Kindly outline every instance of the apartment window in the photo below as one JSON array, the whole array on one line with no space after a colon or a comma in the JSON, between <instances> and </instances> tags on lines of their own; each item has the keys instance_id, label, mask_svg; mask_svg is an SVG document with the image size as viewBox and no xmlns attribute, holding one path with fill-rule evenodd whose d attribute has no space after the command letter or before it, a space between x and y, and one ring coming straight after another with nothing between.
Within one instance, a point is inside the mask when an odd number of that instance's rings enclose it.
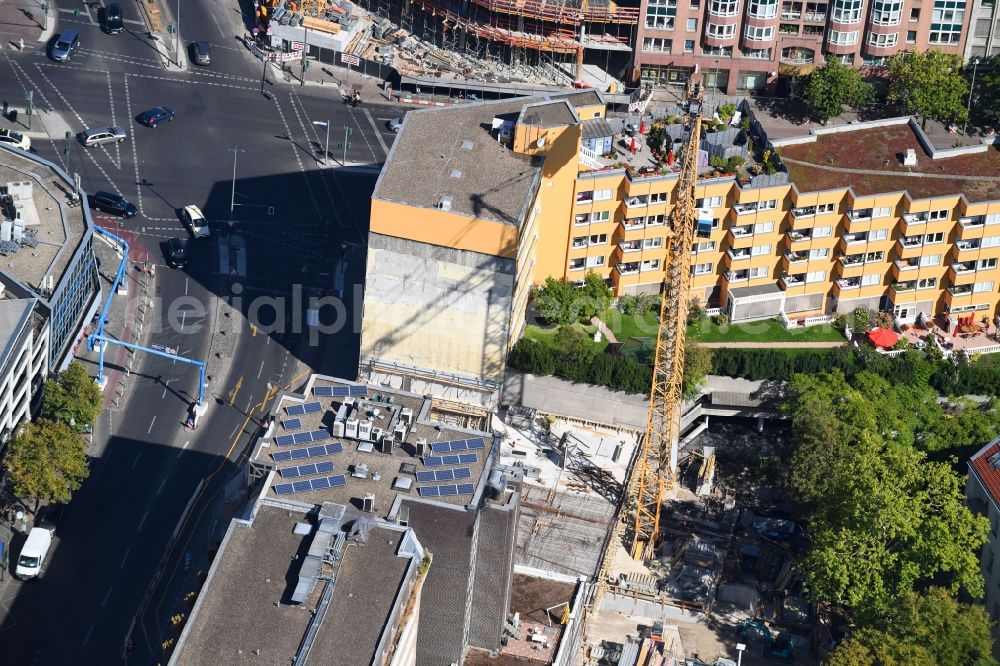
<instances>
[{"instance_id":1,"label":"apartment window","mask_svg":"<svg viewBox=\"0 0 1000 666\"><path fill-rule=\"evenodd\" d=\"M872 20L875 25L896 25L900 23L902 6L902 0L876 0L872 5Z\"/></svg>"},{"instance_id":2,"label":"apartment window","mask_svg":"<svg viewBox=\"0 0 1000 666\"><path fill-rule=\"evenodd\" d=\"M687 32L693 32L697 31L697 25L698 21L697 18L688 18L687 21L687 26L686 28Z\"/></svg>"},{"instance_id":3,"label":"apartment window","mask_svg":"<svg viewBox=\"0 0 1000 666\"><path fill-rule=\"evenodd\" d=\"M920 8L911 8L909 17L909 21L915 22L919 21L920 17Z\"/></svg>"},{"instance_id":4,"label":"apartment window","mask_svg":"<svg viewBox=\"0 0 1000 666\"><path fill-rule=\"evenodd\" d=\"M928 220L932 221L936 221L948 219L950 211L946 209L942 210L930 211L928 214Z\"/></svg>"},{"instance_id":5,"label":"apartment window","mask_svg":"<svg viewBox=\"0 0 1000 666\"><path fill-rule=\"evenodd\" d=\"M594 199L594 191L582 191L577 193L577 198L576 203L579 204L591 203Z\"/></svg>"},{"instance_id":6,"label":"apartment window","mask_svg":"<svg viewBox=\"0 0 1000 666\"><path fill-rule=\"evenodd\" d=\"M658 270L660 266L660 259L653 259L651 260L645 260L641 262L641 270Z\"/></svg>"},{"instance_id":7,"label":"apartment window","mask_svg":"<svg viewBox=\"0 0 1000 666\"><path fill-rule=\"evenodd\" d=\"M830 237L832 234L832 226L820 226L818 227L814 227L813 232L813 238L819 238Z\"/></svg>"},{"instance_id":8,"label":"apartment window","mask_svg":"<svg viewBox=\"0 0 1000 666\"><path fill-rule=\"evenodd\" d=\"M937 232L939 233L928 234L924 236L924 244L926 245L939 243L943 242L943 232Z\"/></svg>"},{"instance_id":9,"label":"apartment window","mask_svg":"<svg viewBox=\"0 0 1000 666\"><path fill-rule=\"evenodd\" d=\"M605 255L600 255L598 256L587 257L586 263L587 267L599 267L605 265Z\"/></svg>"},{"instance_id":10,"label":"apartment window","mask_svg":"<svg viewBox=\"0 0 1000 666\"><path fill-rule=\"evenodd\" d=\"M762 222L753 225L753 234L760 234L773 232L774 224L773 222Z\"/></svg>"},{"instance_id":11,"label":"apartment window","mask_svg":"<svg viewBox=\"0 0 1000 666\"><path fill-rule=\"evenodd\" d=\"M579 237L574 237L572 240L572 248L580 248L587 247L588 243L588 240L586 236L581 236Z\"/></svg>"},{"instance_id":12,"label":"apartment window","mask_svg":"<svg viewBox=\"0 0 1000 666\"><path fill-rule=\"evenodd\" d=\"M888 229L874 229L869 232L868 237L869 242L873 241L877 241L886 240L888 237Z\"/></svg>"},{"instance_id":13,"label":"apartment window","mask_svg":"<svg viewBox=\"0 0 1000 666\"><path fill-rule=\"evenodd\" d=\"M664 224L664 217L663 213L658 215L651 215L646 218L646 226L655 226Z\"/></svg>"},{"instance_id":14,"label":"apartment window","mask_svg":"<svg viewBox=\"0 0 1000 666\"><path fill-rule=\"evenodd\" d=\"M886 217L890 216L891 208L887 207L872 208L872 218L879 218Z\"/></svg>"},{"instance_id":15,"label":"apartment window","mask_svg":"<svg viewBox=\"0 0 1000 666\"><path fill-rule=\"evenodd\" d=\"M684 53L693 53L695 44L695 40L685 40L684 45Z\"/></svg>"},{"instance_id":16,"label":"apartment window","mask_svg":"<svg viewBox=\"0 0 1000 666\"><path fill-rule=\"evenodd\" d=\"M569 270L580 270L585 268L585 258L577 258L575 259L570 259L569 264Z\"/></svg>"},{"instance_id":17,"label":"apartment window","mask_svg":"<svg viewBox=\"0 0 1000 666\"><path fill-rule=\"evenodd\" d=\"M806 273L805 282L810 283L821 282L826 280L826 271L815 271Z\"/></svg>"},{"instance_id":18,"label":"apartment window","mask_svg":"<svg viewBox=\"0 0 1000 666\"><path fill-rule=\"evenodd\" d=\"M877 251L865 254L864 259L865 263L876 262L882 262L884 255L883 251Z\"/></svg>"},{"instance_id":19,"label":"apartment window","mask_svg":"<svg viewBox=\"0 0 1000 666\"><path fill-rule=\"evenodd\" d=\"M579 214L575 216L575 225L585 225L589 224L589 215L585 214Z\"/></svg>"},{"instance_id":20,"label":"apartment window","mask_svg":"<svg viewBox=\"0 0 1000 666\"><path fill-rule=\"evenodd\" d=\"M647 238L643 240L643 249L652 249L661 248L663 245L663 237L657 237L655 238Z\"/></svg>"},{"instance_id":21,"label":"apartment window","mask_svg":"<svg viewBox=\"0 0 1000 666\"><path fill-rule=\"evenodd\" d=\"M906 34L906 44L915 44L917 40L917 31L909 30Z\"/></svg>"},{"instance_id":22,"label":"apartment window","mask_svg":"<svg viewBox=\"0 0 1000 666\"><path fill-rule=\"evenodd\" d=\"M607 241L607 234L594 234L589 237L589 243L592 245L601 244L605 244Z\"/></svg>"},{"instance_id":23,"label":"apartment window","mask_svg":"<svg viewBox=\"0 0 1000 666\"><path fill-rule=\"evenodd\" d=\"M761 256L766 255L771 253L771 245L767 245L753 246L751 249L751 256Z\"/></svg>"},{"instance_id":24,"label":"apartment window","mask_svg":"<svg viewBox=\"0 0 1000 666\"><path fill-rule=\"evenodd\" d=\"M664 53L670 53L672 48L672 39L660 38L650 38L644 38L642 50L645 52Z\"/></svg>"},{"instance_id":25,"label":"apartment window","mask_svg":"<svg viewBox=\"0 0 1000 666\"><path fill-rule=\"evenodd\" d=\"M973 285L973 292L976 293L985 292L989 292L993 290L994 286L994 281L985 281L983 282L978 282Z\"/></svg>"},{"instance_id":26,"label":"apartment window","mask_svg":"<svg viewBox=\"0 0 1000 666\"><path fill-rule=\"evenodd\" d=\"M748 6L748 15L752 17L761 18L772 18L776 16L777 12L777 0L751 0Z\"/></svg>"},{"instance_id":27,"label":"apartment window","mask_svg":"<svg viewBox=\"0 0 1000 666\"><path fill-rule=\"evenodd\" d=\"M647 28L673 30L674 28L677 6L676 0L649 0L647 6L645 19Z\"/></svg>"},{"instance_id":28,"label":"apartment window","mask_svg":"<svg viewBox=\"0 0 1000 666\"><path fill-rule=\"evenodd\" d=\"M819 259L824 259L829 257L830 253L829 248L817 248L815 249L811 249L808 256L810 260Z\"/></svg>"},{"instance_id":29,"label":"apartment window","mask_svg":"<svg viewBox=\"0 0 1000 666\"><path fill-rule=\"evenodd\" d=\"M983 248L1000 247L1000 236L992 236L990 237L985 237L982 239L981 246Z\"/></svg>"},{"instance_id":30,"label":"apartment window","mask_svg":"<svg viewBox=\"0 0 1000 666\"><path fill-rule=\"evenodd\" d=\"M861 286L871 286L880 284L882 280L882 274L875 273L871 274L863 275L861 281Z\"/></svg>"},{"instance_id":31,"label":"apartment window","mask_svg":"<svg viewBox=\"0 0 1000 666\"><path fill-rule=\"evenodd\" d=\"M692 275L704 275L712 273L715 267L714 263L704 263L700 264L696 264L692 266Z\"/></svg>"},{"instance_id":32,"label":"apartment window","mask_svg":"<svg viewBox=\"0 0 1000 666\"><path fill-rule=\"evenodd\" d=\"M929 37L929 43L949 45L960 43L961 35L964 19L964 13L966 4L965 0L935 0Z\"/></svg>"},{"instance_id":33,"label":"apartment window","mask_svg":"<svg viewBox=\"0 0 1000 666\"><path fill-rule=\"evenodd\" d=\"M933 277L928 278L921 278L916 281L916 289L925 289L936 288L937 284L937 278Z\"/></svg>"},{"instance_id":34,"label":"apartment window","mask_svg":"<svg viewBox=\"0 0 1000 666\"><path fill-rule=\"evenodd\" d=\"M988 37L991 23L991 18L982 18L975 21L974 36L978 38L984 38Z\"/></svg>"},{"instance_id":35,"label":"apartment window","mask_svg":"<svg viewBox=\"0 0 1000 666\"><path fill-rule=\"evenodd\" d=\"M868 44L877 47L889 47L893 46L897 43L898 37L897 33L886 34L870 33L868 35Z\"/></svg>"},{"instance_id":36,"label":"apartment window","mask_svg":"<svg viewBox=\"0 0 1000 666\"><path fill-rule=\"evenodd\" d=\"M694 254L713 251L716 249L716 241L706 241L704 242L697 243L694 245L693 252Z\"/></svg>"},{"instance_id":37,"label":"apartment window","mask_svg":"<svg viewBox=\"0 0 1000 666\"><path fill-rule=\"evenodd\" d=\"M998 262L996 258L992 258L978 260L977 269L980 270L986 270L996 268Z\"/></svg>"},{"instance_id":38,"label":"apartment window","mask_svg":"<svg viewBox=\"0 0 1000 666\"><path fill-rule=\"evenodd\" d=\"M816 214L830 213L834 212L836 208L836 204L831 202L831 203L818 204L816 207Z\"/></svg>"},{"instance_id":39,"label":"apartment window","mask_svg":"<svg viewBox=\"0 0 1000 666\"><path fill-rule=\"evenodd\" d=\"M649 194L649 204L661 203L665 203L667 200L667 192L657 192Z\"/></svg>"},{"instance_id":40,"label":"apartment window","mask_svg":"<svg viewBox=\"0 0 1000 666\"><path fill-rule=\"evenodd\" d=\"M709 4L709 14L717 16L735 16L738 9L738 0L712 0Z\"/></svg>"},{"instance_id":41,"label":"apartment window","mask_svg":"<svg viewBox=\"0 0 1000 666\"><path fill-rule=\"evenodd\" d=\"M696 207L702 208L703 207L720 207L722 204L722 196L714 196L697 200Z\"/></svg>"},{"instance_id":42,"label":"apartment window","mask_svg":"<svg viewBox=\"0 0 1000 666\"><path fill-rule=\"evenodd\" d=\"M769 276L769 271L768 267L755 267L749 269L749 278L752 279L765 278Z\"/></svg>"},{"instance_id":43,"label":"apartment window","mask_svg":"<svg viewBox=\"0 0 1000 666\"><path fill-rule=\"evenodd\" d=\"M771 48L766 49L742 49L741 52L744 59L752 59L771 60Z\"/></svg>"},{"instance_id":44,"label":"apartment window","mask_svg":"<svg viewBox=\"0 0 1000 666\"><path fill-rule=\"evenodd\" d=\"M613 193L612 189L595 190L593 200L596 201L611 200Z\"/></svg>"},{"instance_id":45,"label":"apartment window","mask_svg":"<svg viewBox=\"0 0 1000 666\"><path fill-rule=\"evenodd\" d=\"M919 262L919 266L923 267L934 266L940 265L941 255L928 255L920 257Z\"/></svg>"},{"instance_id":46,"label":"apartment window","mask_svg":"<svg viewBox=\"0 0 1000 666\"><path fill-rule=\"evenodd\" d=\"M828 40L831 44L842 45L852 45L857 43L858 31L844 32L842 31L830 30L828 34Z\"/></svg>"},{"instance_id":47,"label":"apartment window","mask_svg":"<svg viewBox=\"0 0 1000 666\"><path fill-rule=\"evenodd\" d=\"M991 225L1000 224L1000 213L992 213L985 216L985 225Z\"/></svg>"},{"instance_id":48,"label":"apartment window","mask_svg":"<svg viewBox=\"0 0 1000 666\"><path fill-rule=\"evenodd\" d=\"M610 218L610 211L599 211L590 213L590 222L592 223L607 222Z\"/></svg>"},{"instance_id":49,"label":"apartment window","mask_svg":"<svg viewBox=\"0 0 1000 666\"><path fill-rule=\"evenodd\" d=\"M706 25L706 29L708 36L716 38L732 38L735 34L736 26L735 24L729 25L723 25L710 23Z\"/></svg>"},{"instance_id":50,"label":"apartment window","mask_svg":"<svg viewBox=\"0 0 1000 666\"><path fill-rule=\"evenodd\" d=\"M774 26L764 27L757 27L748 25L745 29L745 35L748 40L755 41L768 41L773 38L774 30Z\"/></svg>"},{"instance_id":51,"label":"apartment window","mask_svg":"<svg viewBox=\"0 0 1000 666\"><path fill-rule=\"evenodd\" d=\"M842 23L856 23L861 21L861 14L862 0L834 0L832 11L832 21Z\"/></svg>"}]
</instances>

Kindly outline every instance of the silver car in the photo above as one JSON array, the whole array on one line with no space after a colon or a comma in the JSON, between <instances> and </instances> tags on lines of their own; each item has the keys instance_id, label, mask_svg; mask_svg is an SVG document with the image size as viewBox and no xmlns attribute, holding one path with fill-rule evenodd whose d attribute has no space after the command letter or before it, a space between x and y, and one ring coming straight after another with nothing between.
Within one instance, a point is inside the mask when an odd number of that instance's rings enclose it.
<instances>
[{"instance_id":1,"label":"silver car","mask_svg":"<svg viewBox=\"0 0 1000 666\"><path fill-rule=\"evenodd\" d=\"M54 60L60 62L64 62L69 60L72 54L80 45L79 34L74 30L64 30L57 39L50 51L50 57Z\"/></svg>"},{"instance_id":2,"label":"silver car","mask_svg":"<svg viewBox=\"0 0 1000 666\"><path fill-rule=\"evenodd\" d=\"M97 127L85 130L81 135L81 139L84 146L89 147L93 147L107 143L118 142L123 142L126 138L126 134L123 128L116 126L108 127Z\"/></svg>"}]
</instances>

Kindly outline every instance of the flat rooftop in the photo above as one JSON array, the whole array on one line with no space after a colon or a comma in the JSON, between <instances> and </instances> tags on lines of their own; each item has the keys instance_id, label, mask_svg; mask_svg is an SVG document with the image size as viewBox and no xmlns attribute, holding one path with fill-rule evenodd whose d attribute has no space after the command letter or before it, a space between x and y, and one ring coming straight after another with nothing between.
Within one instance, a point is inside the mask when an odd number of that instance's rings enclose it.
<instances>
[{"instance_id":1,"label":"flat rooftop","mask_svg":"<svg viewBox=\"0 0 1000 666\"><path fill-rule=\"evenodd\" d=\"M905 190L915 199L963 193L972 202L1000 199L1000 149L991 145L986 152L935 160L926 152L909 123L891 126L855 130L817 136L816 142L780 147L778 151L791 179L802 192L810 192L849 187L859 196ZM901 157L908 149L916 150L917 166L903 167ZM951 146L935 146L943 150Z\"/></svg>"},{"instance_id":2,"label":"flat rooftop","mask_svg":"<svg viewBox=\"0 0 1000 666\"><path fill-rule=\"evenodd\" d=\"M552 128L566 125L579 124L579 119L567 101L552 101L525 106L517 122L542 128Z\"/></svg>"},{"instance_id":3,"label":"flat rooftop","mask_svg":"<svg viewBox=\"0 0 1000 666\"><path fill-rule=\"evenodd\" d=\"M312 376L304 394L285 394L272 414L275 420L267 435L258 440L250 461L258 471L275 471L264 496L308 504L331 502L363 510L365 498L370 496L374 503L370 510L381 517L388 514L397 496L411 496L463 508L478 501L494 456L494 435L429 420L433 398L382 387L361 385L330 377Z\"/></svg>"},{"instance_id":4,"label":"flat rooftop","mask_svg":"<svg viewBox=\"0 0 1000 666\"><path fill-rule=\"evenodd\" d=\"M437 208L442 196L452 197L451 212L517 226L525 213L542 160L518 155L497 141L491 130L494 117L508 116L512 121L531 100L524 98L408 112L402 131L395 139L372 198L416 207Z\"/></svg>"},{"instance_id":5,"label":"flat rooftop","mask_svg":"<svg viewBox=\"0 0 1000 666\"><path fill-rule=\"evenodd\" d=\"M320 579L303 604L292 604L290 599L315 532L315 517L289 506L261 501L250 521L233 521L171 662L177 666L201 664L288 664L294 661L326 583ZM406 531L374 527L364 544L351 542L344 548L328 609L320 625L310 652L310 662L342 664L346 666L370 666L375 655L387 620L397 603L412 558L398 555ZM295 526L304 523L311 524L313 534L295 534Z\"/></svg>"},{"instance_id":6,"label":"flat rooftop","mask_svg":"<svg viewBox=\"0 0 1000 666\"><path fill-rule=\"evenodd\" d=\"M10 183L30 183L31 197L23 200L22 216L26 232L35 231L36 247L22 246L16 251L0 256L0 273L12 278L33 291L40 292L43 279L52 275L53 283L58 285L87 229L85 213L80 206L70 207L65 204L73 186L48 165L36 158L28 157L14 150L0 145L0 187L7 188ZM7 218L0 212L0 220Z\"/></svg>"}]
</instances>

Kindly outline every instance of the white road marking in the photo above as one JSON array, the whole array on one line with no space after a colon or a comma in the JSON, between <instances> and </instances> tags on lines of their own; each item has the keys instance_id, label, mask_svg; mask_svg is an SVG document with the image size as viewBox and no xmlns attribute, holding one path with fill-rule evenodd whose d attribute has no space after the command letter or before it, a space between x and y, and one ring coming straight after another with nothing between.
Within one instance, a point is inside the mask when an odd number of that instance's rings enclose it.
<instances>
[{"instance_id":1,"label":"white road marking","mask_svg":"<svg viewBox=\"0 0 1000 666\"><path fill-rule=\"evenodd\" d=\"M164 399L166 393L169 386L170 381L173 379L169 379L165 381L165 383L162 396L161 395L161 399Z\"/></svg>"},{"instance_id":2,"label":"white road marking","mask_svg":"<svg viewBox=\"0 0 1000 666\"><path fill-rule=\"evenodd\" d=\"M182 311L182 321L180 325L180 332L183 333L184 331L185 324L186 320L186 311Z\"/></svg>"},{"instance_id":3,"label":"white road marking","mask_svg":"<svg viewBox=\"0 0 1000 666\"><path fill-rule=\"evenodd\" d=\"M184 294L187 295L188 295L189 278L186 277L185 280L185 289Z\"/></svg>"},{"instance_id":4,"label":"white road marking","mask_svg":"<svg viewBox=\"0 0 1000 666\"><path fill-rule=\"evenodd\" d=\"M385 142L382 137L382 134L377 126L373 117L369 110L366 108L362 111L367 118L372 128L375 132L375 136L382 149L384 154L387 155L389 150Z\"/></svg>"},{"instance_id":5,"label":"white road marking","mask_svg":"<svg viewBox=\"0 0 1000 666\"><path fill-rule=\"evenodd\" d=\"M260 379L263 369L264 365L264 361L262 361L260 367L257 377L259 379Z\"/></svg>"},{"instance_id":6,"label":"white road marking","mask_svg":"<svg viewBox=\"0 0 1000 666\"><path fill-rule=\"evenodd\" d=\"M247 406L245 410L244 411L248 413L249 413L250 410L253 403L252 402L253 398L253 394L251 394L248 400Z\"/></svg>"},{"instance_id":7,"label":"white road marking","mask_svg":"<svg viewBox=\"0 0 1000 666\"><path fill-rule=\"evenodd\" d=\"M154 415L152 419L148 429L147 430L147 434L150 434L156 419L156 415Z\"/></svg>"},{"instance_id":8,"label":"white road marking","mask_svg":"<svg viewBox=\"0 0 1000 666\"><path fill-rule=\"evenodd\" d=\"M156 492L156 495L159 495L163 489L167 481L167 477L163 477L165 478L162 480L160 485Z\"/></svg>"},{"instance_id":9,"label":"white road marking","mask_svg":"<svg viewBox=\"0 0 1000 666\"><path fill-rule=\"evenodd\" d=\"M179 451L176 457L179 458L187 448L190 442L191 441L185 441L185 442L182 447Z\"/></svg>"},{"instance_id":10,"label":"white road marking","mask_svg":"<svg viewBox=\"0 0 1000 666\"><path fill-rule=\"evenodd\" d=\"M113 590L113 588L109 588L102 602L101 607L105 607Z\"/></svg>"},{"instance_id":11,"label":"white road marking","mask_svg":"<svg viewBox=\"0 0 1000 666\"><path fill-rule=\"evenodd\" d=\"M142 517L139 524L137 528L137 531L141 531L142 528L148 516L148 510L147 510Z\"/></svg>"},{"instance_id":12,"label":"white road marking","mask_svg":"<svg viewBox=\"0 0 1000 666\"><path fill-rule=\"evenodd\" d=\"M229 437L232 438L240 428L242 426L238 425L237 425L231 433Z\"/></svg>"},{"instance_id":13,"label":"white road marking","mask_svg":"<svg viewBox=\"0 0 1000 666\"><path fill-rule=\"evenodd\" d=\"M94 629L94 628L95 627L91 626L88 631L83 641L82 646L86 646L89 640Z\"/></svg>"},{"instance_id":14,"label":"white road marking","mask_svg":"<svg viewBox=\"0 0 1000 666\"><path fill-rule=\"evenodd\" d=\"M140 457L141 457L141 450L137 455L133 463L132 468L134 470L136 466Z\"/></svg>"},{"instance_id":15,"label":"white road marking","mask_svg":"<svg viewBox=\"0 0 1000 666\"><path fill-rule=\"evenodd\" d=\"M130 552L130 549L127 549L124 555L120 565L120 569L124 567L125 563Z\"/></svg>"}]
</instances>

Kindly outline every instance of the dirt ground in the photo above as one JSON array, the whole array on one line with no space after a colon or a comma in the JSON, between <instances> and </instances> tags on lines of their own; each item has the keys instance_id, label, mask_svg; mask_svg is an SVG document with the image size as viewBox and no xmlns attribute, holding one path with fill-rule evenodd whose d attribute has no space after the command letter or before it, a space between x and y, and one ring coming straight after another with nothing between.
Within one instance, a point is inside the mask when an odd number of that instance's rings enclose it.
<instances>
[{"instance_id":1,"label":"dirt ground","mask_svg":"<svg viewBox=\"0 0 1000 666\"><path fill-rule=\"evenodd\" d=\"M575 590L575 584L569 583L561 583L514 573L512 585L511 613L520 612L522 625L529 623L547 624L547 621L557 625L562 608L554 609L551 619L546 614L546 609L564 602L572 602L572 596Z\"/></svg>"}]
</instances>

